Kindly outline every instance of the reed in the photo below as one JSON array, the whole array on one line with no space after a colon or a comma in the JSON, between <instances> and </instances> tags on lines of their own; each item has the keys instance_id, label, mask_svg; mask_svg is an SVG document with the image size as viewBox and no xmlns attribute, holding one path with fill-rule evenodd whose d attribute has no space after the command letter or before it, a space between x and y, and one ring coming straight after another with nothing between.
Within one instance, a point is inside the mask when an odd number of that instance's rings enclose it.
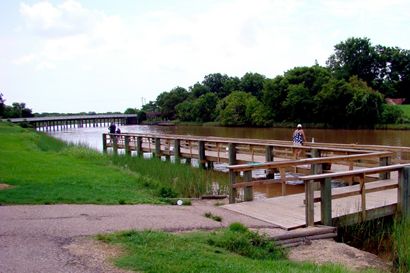
<instances>
[{"instance_id":1,"label":"reed","mask_svg":"<svg viewBox=\"0 0 410 273\"><path fill-rule=\"evenodd\" d=\"M392 236L393 240L394 262L395 267L397 271L401 273L410 272L410 221L408 218L407 220L403 219L398 219L400 220L395 221L393 227L393 232Z\"/></svg>"}]
</instances>

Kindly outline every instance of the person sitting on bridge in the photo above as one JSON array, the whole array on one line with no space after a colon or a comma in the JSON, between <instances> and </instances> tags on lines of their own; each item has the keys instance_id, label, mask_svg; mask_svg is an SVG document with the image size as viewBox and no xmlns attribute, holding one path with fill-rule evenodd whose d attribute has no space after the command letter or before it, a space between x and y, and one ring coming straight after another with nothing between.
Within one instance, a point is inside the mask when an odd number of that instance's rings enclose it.
<instances>
[{"instance_id":1,"label":"person sitting on bridge","mask_svg":"<svg viewBox=\"0 0 410 273\"><path fill-rule=\"evenodd\" d=\"M115 134L116 132L116 127L114 123L110 123L112 124L108 127L110 135L111 134Z\"/></svg>"},{"instance_id":2,"label":"person sitting on bridge","mask_svg":"<svg viewBox=\"0 0 410 273\"><path fill-rule=\"evenodd\" d=\"M118 127L116 131L116 134L121 134L121 131L119 127Z\"/></svg>"}]
</instances>

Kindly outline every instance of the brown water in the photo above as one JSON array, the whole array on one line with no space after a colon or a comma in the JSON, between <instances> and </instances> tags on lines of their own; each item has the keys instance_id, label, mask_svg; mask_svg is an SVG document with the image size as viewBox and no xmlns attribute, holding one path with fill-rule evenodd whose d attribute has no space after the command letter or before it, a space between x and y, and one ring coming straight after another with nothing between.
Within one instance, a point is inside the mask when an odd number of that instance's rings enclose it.
<instances>
[{"instance_id":1,"label":"brown water","mask_svg":"<svg viewBox=\"0 0 410 273\"><path fill-rule=\"evenodd\" d=\"M121 132L127 133L168 134L208 136L244 138L265 139L286 140L290 140L293 130L288 128L244 128L189 126L161 126L133 125L131 126L121 126ZM304 129L309 142L313 137L316 142L370 144L400 146L410 147L410 130L344 130L322 129ZM85 144L97 150L102 150L102 133L108 132L108 128L103 127L71 129L65 131L51 132L50 134L69 142ZM255 195L268 197L281 195L281 184L270 184L272 185L255 188ZM303 185L290 185L286 187L288 193L298 193L304 191Z\"/></svg>"}]
</instances>

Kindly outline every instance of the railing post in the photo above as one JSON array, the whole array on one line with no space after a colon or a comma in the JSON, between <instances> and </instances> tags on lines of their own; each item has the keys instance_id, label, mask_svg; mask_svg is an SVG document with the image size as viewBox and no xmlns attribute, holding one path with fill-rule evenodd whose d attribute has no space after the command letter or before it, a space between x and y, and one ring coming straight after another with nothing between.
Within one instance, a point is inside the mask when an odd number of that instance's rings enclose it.
<instances>
[{"instance_id":1,"label":"railing post","mask_svg":"<svg viewBox=\"0 0 410 273\"><path fill-rule=\"evenodd\" d=\"M112 139L113 145L113 152L116 156L118 153L118 139L116 135L110 134L110 138Z\"/></svg>"},{"instance_id":2,"label":"railing post","mask_svg":"<svg viewBox=\"0 0 410 273\"><path fill-rule=\"evenodd\" d=\"M232 170L230 170L229 173L230 185L231 183L229 198L229 203L235 203L236 201L237 190L233 186L236 182L236 177L237 173ZM231 165L235 165L236 163L236 148L234 143L229 143L228 146L228 157L229 161L228 164Z\"/></svg>"},{"instance_id":3,"label":"railing post","mask_svg":"<svg viewBox=\"0 0 410 273\"><path fill-rule=\"evenodd\" d=\"M142 138L141 136L137 136L137 145L136 143L137 156L141 157L143 156L142 143Z\"/></svg>"},{"instance_id":4,"label":"railing post","mask_svg":"<svg viewBox=\"0 0 410 273\"><path fill-rule=\"evenodd\" d=\"M323 164L321 163L319 164L311 164L311 174L322 174L323 172ZM317 158L321 157L321 153L320 150L316 149L312 149L311 152L311 157L313 158ZM313 186L314 190L320 190L321 184L322 183L315 183Z\"/></svg>"},{"instance_id":5,"label":"railing post","mask_svg":"<svg viewBox=\"0 0 410 273\"><path fill-rule=\"evenodd\" d=\"M327 178L320 181L321 187L321 221L323 225L331 226L332 224L332 206L331 185L331 178Z\"/></svg>"},{"instance_id":6,"label":"railing post","mask_svg":"<svg viewBox=\"0 0 410 273\"><path fill-rule=\"evenodd\" d=\"M309 181L305 181L305 195L306 205L305 210L306 226L308 227L310 226L314 226L314 191L313 187L314 181L312 180L307 180Z\"/></svg>"},{"instance_id":7,"label":"railing post","mask_svg":"<svg viewBox=\"0 0 410 273\"><path fill-rule=\"evenodd\" d=\"M409 218L410 216L410 191L409 187L410 183L410 167L406 166L399 170L398 193L398 209L399 215L403 218Z\"/></svg>"},{"instance_id":8,"label":"railing post","mask_svg":"<svg viewBox=\"0 0 410 273\"><path fill-rule=\"evenodd\" d=\"M365 176L364 174L360 174L359 177L360 186L361 202L361 213L362 221L365 221L366 219L366 197L365 180Z\"/></svg>"},{"instance_id":9,"label":"railing post","mask_svg":"<svg viewBox=\"0 0 410 273\"><path fill-rule=\"evenodd\" d=\"M201 140L199 141L198 142L198 158L199 168L204 169L205 169L206 158L205 155L205 142Z\"/></svg>"},{"instance_id":10,"label":"railing post","mask_svg":"<svg viewBox=\"0 0 410 273\"><path fill-rule=\"evenodd\" d=\"M155 157L161 158L161 139L159 138L155 138Z\"/></svg>"},{"instance_id":11,"label":"railing post","mask_svg":"<svg viewBox=\"0 0 410 273\"><path fill-rule=\"evenodd\" d=\"M244 190L244 201L252 201L253 199L253 187L251 186L246 186ZM250 170L248 171L244 171L244 181L247 182L251 182L252 180L252 171Z\"/></svg>"},{"instance_id":12,"label":"railing post","mask_svg":"<svg viewBox=\"0 0 410 273\"><path fill-rule=\"evenodd\" d=\"M103 141L103 153L107 153L107 135L104 133L103 132L102 139L103 137L102 143Z\"/></svg>"},{"instance_id":13,"label":"railing post","mask_svg":"<svg viewBox=\"0 0 410 273\"><path fill-rule=\"evenodd\" d=\"M391 160L389 156L385 156L387 157L381 157L379 160L379 165L382 166L386 166L390 165L390 162ZM382 180L390 179L390 172L386 172L384 173L380 173L379 175L379 179Z\"/></svg>"},{"instance_id":14,"label":"railing post","mask_svg":"<svg viewBox=\"0 0 410 273\"><path fill-rule=\"evenodd\" d=\"M130 136L124 136L125 153L126 155L131 156L130 141Z\"/></svg>"},{"instance_id":15,"label":"railing post","mask_svg":"<svg viewBox=\"0 0 410 273\"><path fill-rule=\"evenodd\" d=\"M181 156L180 149L180 141L179 139L175 139L174 142L174 155L175 161L176 163L180 163Z\"/></svg>"},{"instance_id":16,"label":"railing post","mask_svg":"<svg viewBox=\"0 0 410 273\"><path fill-rule=\"evenodd\" d=\"M274 161L273 146L267 145L265 147L265 162L270 162ZM266 177L269 178L274 178L274 170L272 169L267 169L266 172Z\"/></svg>"}]
</instances>

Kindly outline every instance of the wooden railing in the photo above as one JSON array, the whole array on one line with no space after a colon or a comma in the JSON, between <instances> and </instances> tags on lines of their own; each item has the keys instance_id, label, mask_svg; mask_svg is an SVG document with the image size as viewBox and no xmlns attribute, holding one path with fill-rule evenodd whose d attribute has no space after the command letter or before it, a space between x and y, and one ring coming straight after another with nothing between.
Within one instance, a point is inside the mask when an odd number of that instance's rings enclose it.
<instances>
[{"instance_id":1,"label":"wooden railing","mask_svg":"<svg viewBox=\"0 0 410 273\"><path fill-rule=\"evenodd\" d=\"M199 160L202 165L209 162L236 164L254 162L267 162L272 161L276 158L283 159L289 159L293 158L293 152L295 148L292 143L281 141L253 140L213 137L200 137L194 136L172 135L138 134L103 134L103 150L107 151L109 147L115 153L122 149L129 155L134 151L139 155L146 153L151 153L158 157L163 156L172 156L189 159L194 158ZM319 148L306 145L299 148L305 151L305 157L318 157L322 153L328 156L370 153L373 151L366 150L333 148L329 148L324 146Z\"/></svg>"},{"instance_id":2,"label":"wooden railing","mask_svg":"<svg viewBox=\"0 0 410 273\"><path fill-rule=\"evenodd\" d=\"M310 175L299 177L305 182L306 224L308 226L314 226L314 203L321 201L321 223L325 225L332 225L332 200L354 195L361 195L361 211L362 219L366 219L366 193L381 191L393 188L398 188L397 203L397 212L404 217L410 217L410 193L409 189L410 177L410 164L399 164L387 166L333 173ZM337 195L332 195L331 180L344 177L359 177L360 183L359 189ZM396 171L398 172L398 180L396 184L391 184L386 186L372 187L371 182L366 187L365 179L365 175L375 174L379 174ZM320 183L320 198L314 198L314 183ZM384 216L380 214L374 216L374 218Z\"/></svg>"},{"instance_id":3,"label":"wooden railing","mask_svg":"<svg viewBox=\"0 0 410 273\"><path fill-rule=\"evenodd\" d=\"M230 203L235 203L238 188L244 188L244 201L249 201L253 200L253 187L257 185L280 182L282 186L282 195L286 195L286 182L293 180L300 180L300 178L287 178L286 173L289 169L294 170L299 166L310 165L310 174L319 174L324 172L324 166L328 166L331 164L345 164L349 170L352 170L359 165L355 163L365 160L370 161L372 158L373 166L385 166L389 164L389 159L392 154L391 152L372 152L372 153L324 157L309 158L297 160L288 160L260 163L233 165L226 167L229 169L231 185L231 195ZM271 170L275 169L279 170L280 175L280 179L266 179L252 180L252 171L257 170ZM380 179L388 179L391 175L388 173L384 173L379 176ZM238 182L241 173L243 173L242 178L243 182ZM317 153L314 149L313 154Z\"/></svg>"}]
</instances>

